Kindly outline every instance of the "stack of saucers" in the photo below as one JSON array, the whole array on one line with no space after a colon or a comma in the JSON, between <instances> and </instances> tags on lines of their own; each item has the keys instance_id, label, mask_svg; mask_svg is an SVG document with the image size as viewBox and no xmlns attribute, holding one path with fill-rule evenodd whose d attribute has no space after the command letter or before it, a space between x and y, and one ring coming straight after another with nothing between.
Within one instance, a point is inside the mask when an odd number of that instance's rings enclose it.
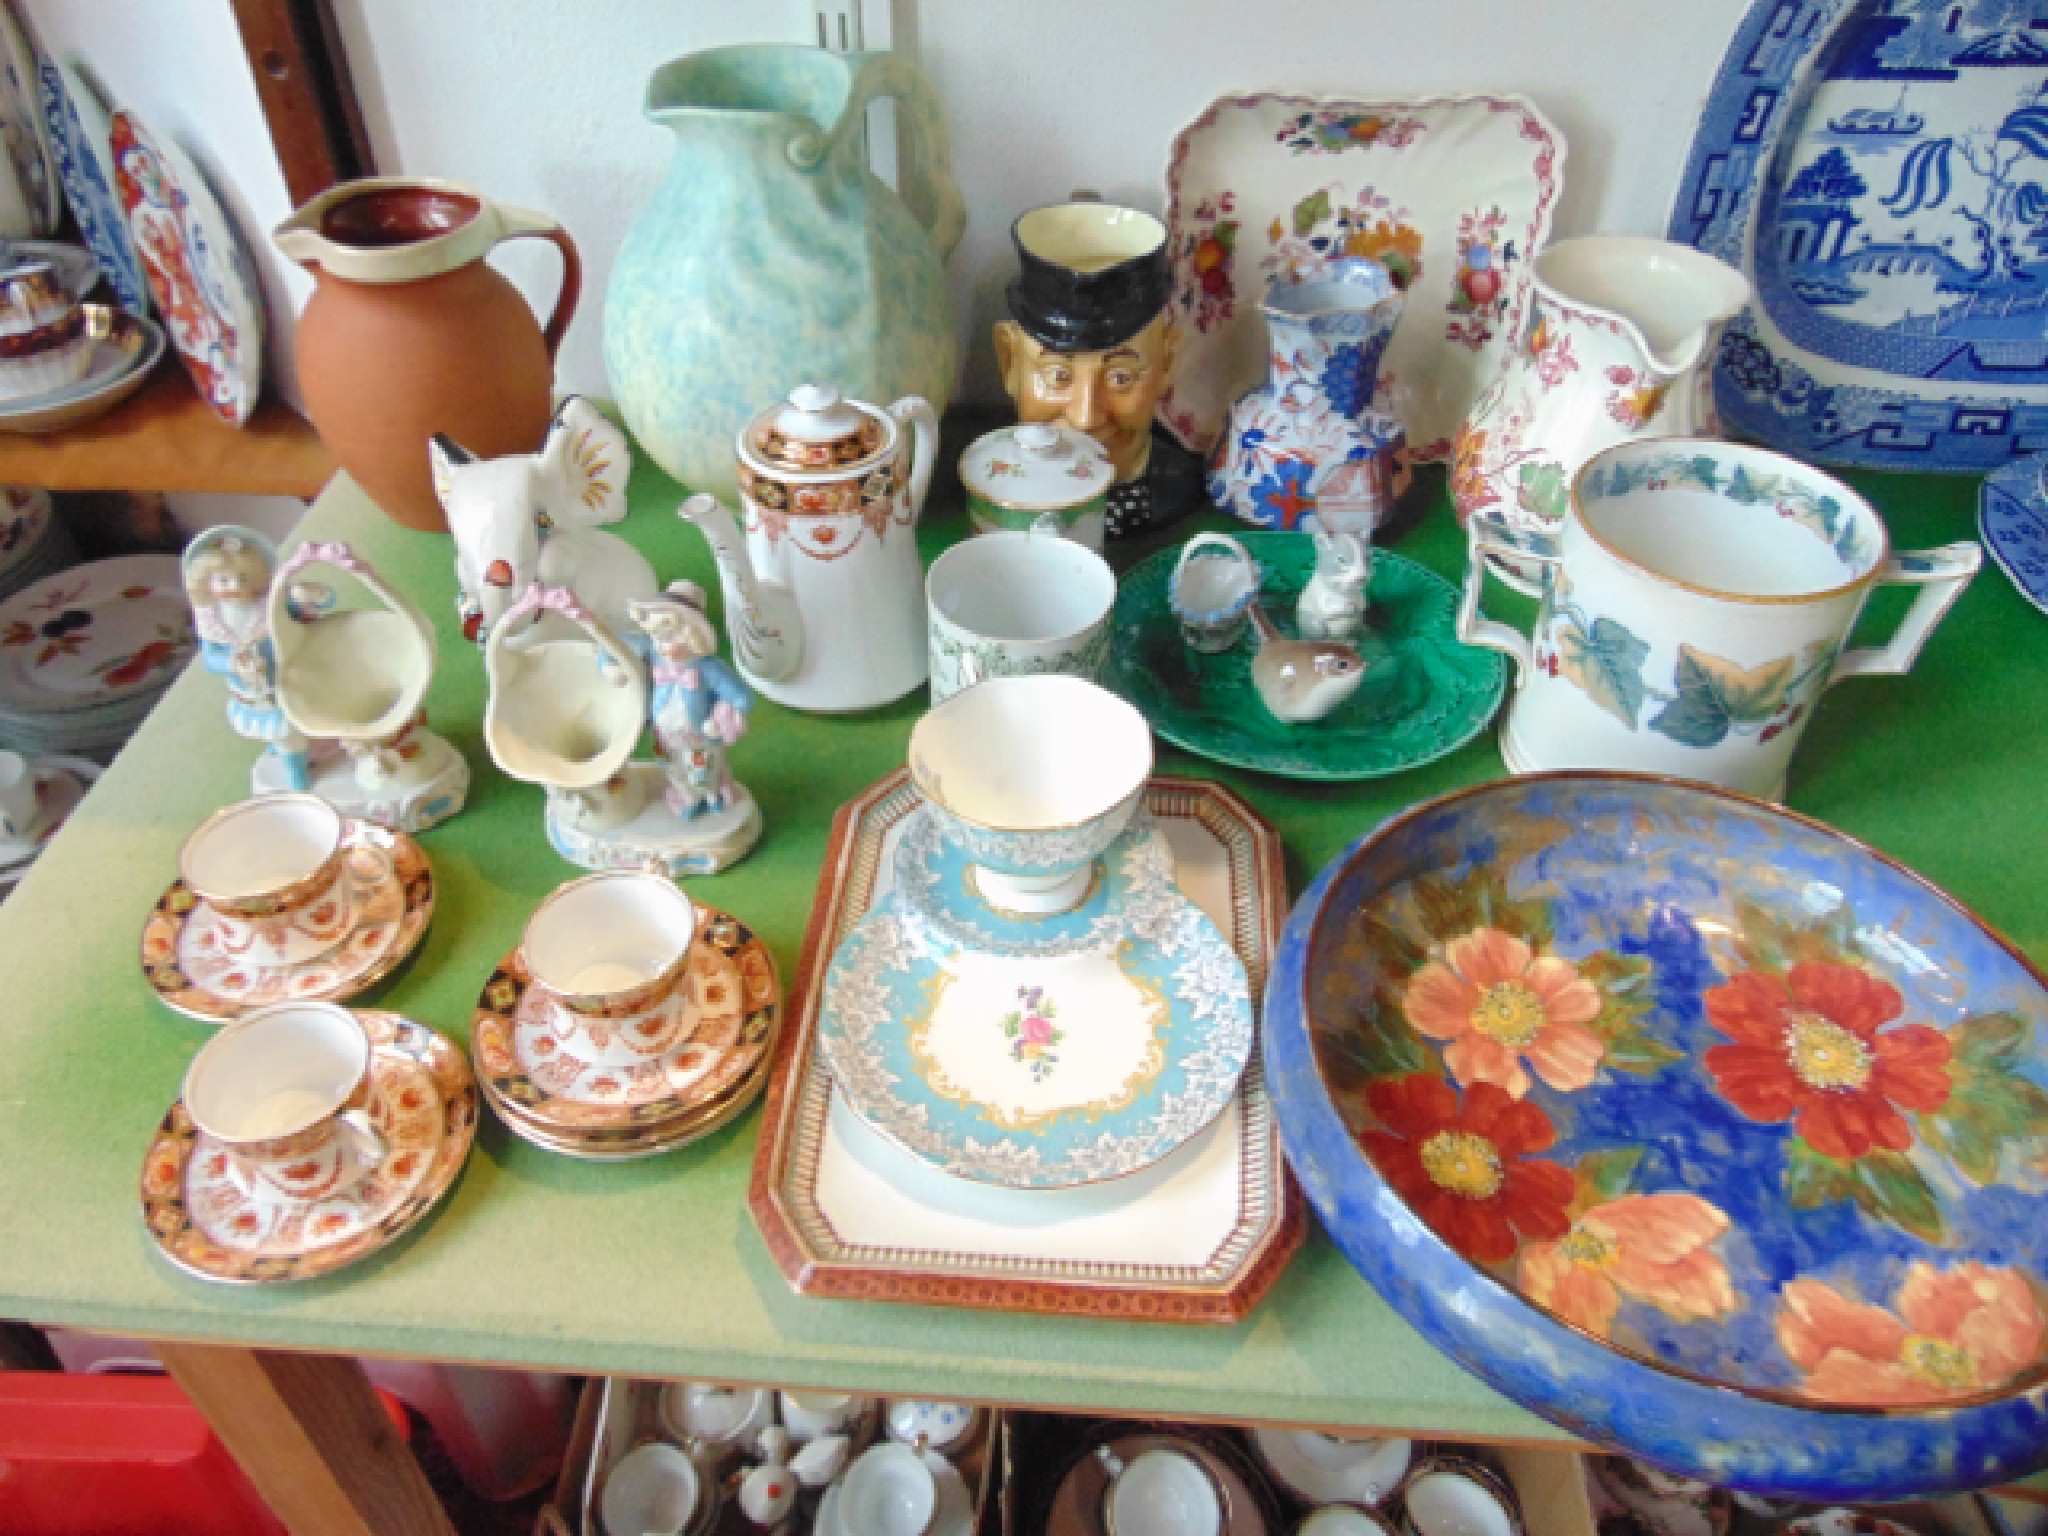
<instances>
[{"instance_id":1,"label":"stack of saucers","mask_svg":"<svg viewBox=\"0 0 2048 1536\"><path fill-rule=\"evenodd\" d=\"M0 486L0 598L4 598L76 562L77 552L68 533L52 514L52 503L48 491L30 486Z\"/></svg>"},{"instance_id":2,"label":"stack of saucers","mask_svg":"<svg viewBox=\"0 0 2048 1536\"><path fill-rule=\"evenodd\" d=\"M30 755L69 754L107 761L117 752L195 651L196 642L175 556L124 556L70 568L37 580L0 602L0 745Z\"/></svg>"},{"instance_id":3,"label":"stack of saucers","mask_svg":"<svg viewBox=\"0 0 2048 1536\"><path fill-rule=\"evenodd\" d=\"M522 942L494 972L480 999L471 1035L474 1066L485 1099L513 1133L542 1148L586 1160L612 1161L650 1156L694 1142L728 1123L747 1108L763 1085L779 1027L781 992L766 946L742 924L715 909L697 907L680 935L679 964L627 982L624 974L647 953L651 927L632 908L665 879L636 872L609 872L573 882L542 905ZM550 934L570 933L553 951L572 950L586 981L554 986ZM592 959L591 934L613 941L620 956ZM593 1001L608 984L617 1007Z\"/></svg>"}]
</instances>

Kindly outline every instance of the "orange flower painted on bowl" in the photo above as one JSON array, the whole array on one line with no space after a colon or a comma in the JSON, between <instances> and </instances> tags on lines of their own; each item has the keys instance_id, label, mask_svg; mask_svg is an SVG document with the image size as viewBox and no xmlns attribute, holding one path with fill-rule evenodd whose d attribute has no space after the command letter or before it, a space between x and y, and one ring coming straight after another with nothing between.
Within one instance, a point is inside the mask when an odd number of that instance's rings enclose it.
<instances>
[{"instance_id":1,"label":"orange flower painted on bowl","mask_svg":"<svg viewBox=\"0 0 2048 1536\"><path fill-rule=\"evenodd\" d=\"M1553 955L1538 955L1526 941L1493 927L1480 927L1446 943L1441 959L1432 959L1410 978L1402 1000L1406 1017L1419 1033L1448 1043L1442 1055L1453 1077L1464 1087L1483 1082L1497 1084L1517 1099L1526 1096L1532 1084L1523 1060L1554 1090L1573 1091L1591 1084L1605 1048L1588 1026L1602 1011L1599 990L1568 961Z\"/></svg>"},{"instance_id":2,"label":"orange flower painted on bowl","mask_svg":"<svg viewBox=\"0 0 2048 1536\"><path fill-rule=\"evenodd\" d=\"M1915 1404L1961 1399L2000 1385L2038 1362L2045 1328L2038 1300L2020 1271L1968 1261L1942 1273L1926 1262L1912 1263L1890 1309L1858 1303L1818 1280L1798 1280L1784 1286L1776 1331L1783 1350L1805 1374L1804 1393L1823 1402L1865 1405Z\"/></svg>"},{"instance_id":3,"label":"orange flower painted on bowl","mask_svg":"<svg viewBox=\"0 0 2048 1536\"><path fill-rule=\"evenodd\" d=\"M1367 258L1378 262L1386 268L1396 287L1405 290L1420 274L1423 240L1418 228L1383 218L1369 227L1355 230L1345 240L1343 255Z\"/></svg>"},{"instance_id":4,"label":"orange flower painted on bowl","mask_svg":"<svg viewBox=\"0 0 2048 1536\"><path fill-rule=\"evenodd\" d=\"M1794 1122L1794 1132L1819 1154L1848 1162L1878 1148L1902 1152L1913 1145L1913 1132L1901 1109L1923 1113L1941 1109L1954 1089L1947 1069L1952 1048L1940 1032L1923 1024L1884 1029L1904 1008L1896 987L1851 965L1812 961L1796 965L1783 975L1752 969L1705 993L1703 1001L1710 1023L1737 1043L1710 1048L1702 1059L1724 1097L1745 1116L1762 1123Z\"/></svg>"},{"instance_id":5,"label":"orange flower painted on bowl","mask_svg":"<svg viewBox=\"0 0 2048 1536\"><path fill-rule=\"evenodd\" d=\"M1442 1079L1421 1073L1372 1083L1366 1097L1378 1126L1359 1133L1362 1147L1391 1187L1441 1239L1474 1263L1495 1264L1514 1258L1521 1237L1552 1241L1566 1237L1572 1227L1566 1211L1577 1187L1572 1172L1554 1163L1527 1160L1555 1144L1556 1130L1541 1109L1491 1082L1476 1082L1462 1095Z\"/></svg>"},{"instance_id":6,"label":"orange flower painted on bowl","mask_svg":"<svg viewBox=\"0 0 2048 1536\"><path fill-rule=\"evenodd\" d=\"M1727 1267L1711 1247L1731 1225L1725 1213L1705 1200L1683 1192L1625 1196L1594 1206L1582 1214L1562 1240L1529 1245L1520 1255L1518 1284L1531 1300L1604 1341L1623 1298L1651 1303L1683 1323L1731 1314L1738 1306Z\"/></svg>"},{"instance_id":7,"label":"orange flower painted on bowl","mask_svg":"<svg viewBox=\"0 0 2048 1536\"><path fill-rule=\"evenodd\" d=\"M1450 482L1454 503L1462 515L1467 515L1499 500L1484 470L1483 463L1487 440L1487 432L1466 426L1460 428L1455 442Z\"/></svg>"}]
</instances>

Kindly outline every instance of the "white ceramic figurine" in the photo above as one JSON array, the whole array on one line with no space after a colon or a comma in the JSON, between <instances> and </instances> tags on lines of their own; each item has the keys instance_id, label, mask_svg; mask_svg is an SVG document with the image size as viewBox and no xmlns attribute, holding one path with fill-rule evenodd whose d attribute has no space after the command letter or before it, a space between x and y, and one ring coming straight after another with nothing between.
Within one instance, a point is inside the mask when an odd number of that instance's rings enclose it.
<instances>
[{"instance_id":1,"label":"white ceramic figurine","mask_svg":"<svg viewBox=\"0 0 2048 1536\"><path fill-rule=\"evenodd\" d=\"M1303 638L1350 642L1363 630L1368 605L1366 593L1372 577L1374 552L1367 536L1351 532L1325 532L1319 526L1311 530L1316 552L1315 572L1297 601L1296 632Z\"/></svg>"}]
</instances>

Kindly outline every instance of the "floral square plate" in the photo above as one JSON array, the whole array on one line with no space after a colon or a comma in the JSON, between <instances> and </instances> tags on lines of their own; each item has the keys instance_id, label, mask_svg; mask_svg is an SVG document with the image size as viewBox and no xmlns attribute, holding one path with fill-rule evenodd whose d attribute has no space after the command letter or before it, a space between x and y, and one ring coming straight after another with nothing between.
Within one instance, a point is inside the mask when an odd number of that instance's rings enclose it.
<instances>
[{"instance_id":1,"label":"floral square plate","mask_svg":"<svg viewBox=\"0 0 2048 1536\"><path fill-rule=\"evenodd\" d=\"M1725 329L1712 383L1721 414L1736 433L1817 463L1927 471L1979 471L2048 444L2048 50L2040 7L2023 4L1941 5L1892 0L1755 0L1739 25L1703 111L1670 219L1670 236L1716 256L1750 276L1756 300Z\"/></svg>"},{"instance_id":2,"label":"floral square plate","mask_svg":"<svg viewBox=\"0 0 2048 1536\"><path fill-rule=\"evenodd\" d=\"M1168 171L1170 243L1175 282L1168 309L1180 332L1179 349L1158 417L1185 447L1206 454L1222 431L1231 403L1264 377L1268 343L1258 309L1267 283L1343 255L1367 256L1384 264L1407 295L1405 309L1386 352L1374 404L1401 420L1416 461L1448 460L1458 425L1474 400L1498 373L1523 326L1533 257L1547 237L1562 184L1565 142L1545 118L1521 98L1485 96L1372 101L1261 94L1220 98L1175 138Z\"/></svg>"},{"instance_id":3,"label":"floral square plate","mask_svg":"<svg viewBox=\"0 0 2048 1536\"><path fill-rule=\"evenodd\" d=\"M2048 983L2026 958L1943 893L1877 852L1793 813L1720 791L1642 776L1549 774L1487 784L1430 801L1386 823L1328 866L1295 907L1266 997L1266 1058L1293 1166L1338 1245L1396 1309L1449 1355L1511 1398L1597 1442L1700 1480L1789 1497L1876 1502L2011 1480L2048 1462L2048 1229L2039 1212L2048 1176Z\"/></svg>"}]
</instances>

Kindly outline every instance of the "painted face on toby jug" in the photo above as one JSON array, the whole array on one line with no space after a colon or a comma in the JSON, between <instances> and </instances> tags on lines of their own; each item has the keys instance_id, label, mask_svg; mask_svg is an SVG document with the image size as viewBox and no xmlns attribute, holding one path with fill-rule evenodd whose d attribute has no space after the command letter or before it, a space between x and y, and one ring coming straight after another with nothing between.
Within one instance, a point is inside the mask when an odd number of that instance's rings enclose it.
<instances>
[{"instance_id":1,"label":"painted face on toby jug","mask_svg":"<svg viewBox=\"0 0 2048 1536\"><path fill-rule=\"evenodd\" d=\"M1154 409L1167 384L1177 337L1164 312L1171 282L1164 222L1143 211L1100 202L1079 194L1068 202L1028 210L1012 226L1020 269L1006 296L1010 317L995 327L994 342L1002 378L1023 422L1061 422L1098 440L1108 451L1118 482L1135 481L1148 469Z\"/></svg>"}]
</instances>

